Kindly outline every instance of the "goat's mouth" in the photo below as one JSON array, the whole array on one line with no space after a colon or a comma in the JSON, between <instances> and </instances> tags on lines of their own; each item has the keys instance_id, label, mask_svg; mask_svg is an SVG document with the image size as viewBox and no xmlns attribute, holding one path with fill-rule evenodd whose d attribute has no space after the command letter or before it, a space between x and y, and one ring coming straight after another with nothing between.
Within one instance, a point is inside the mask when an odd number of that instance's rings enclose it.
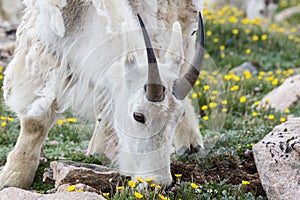
<instances>
[{"instance_id":1,"label":"goat's mouth","mask_svg":"<svg viewBox=\"0 0 300 200\"><path fill-rule=\"evenodd\" d=\"M167 145L162 148L142 153L138 150L131 149L131 151L125 150L120 147L119 158L118 157L119 165L120 172L134 178L141 177L144 179L149 178L153 179L153 182L159 184L167 185L171 184L172 180L170 169L170 146Z\"/></svg>"}]
</instances>

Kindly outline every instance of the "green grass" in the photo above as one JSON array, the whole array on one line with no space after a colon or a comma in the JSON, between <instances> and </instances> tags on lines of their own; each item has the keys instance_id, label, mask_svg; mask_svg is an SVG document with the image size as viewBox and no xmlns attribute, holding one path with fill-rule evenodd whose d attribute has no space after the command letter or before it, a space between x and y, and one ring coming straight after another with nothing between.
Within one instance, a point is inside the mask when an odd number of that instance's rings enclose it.
<instances>
[{"instance_id":1,"label":"green grass","mask_svg":"<svg viewBox=\"0 0 300 200\"><path fill-rule=\"evenodd\" d=\"M207 53L204 70L200 74L199 79L190 98L199 115L200 129L208 148L204 158L197 155L193 155L179 159L187 163L196 163L202 171L211 168L215 159L220 160L233 157L241 161L245 159L244 152L251 149L253 144L259 141L277 125L286 120L289 113L299 117L300 112L299 105L293 105L288 111L281 113L268 108L262 109L252 105L258 102L270 91L278 86L288 77L296 73L292 69L300 66L300 56L299 30L291 31L291 26L273 25L269 28L253 23L243 22L241 18L229 10L221 16L215 16L206 12L206 48ZM64 159L69 159L74 161L101 164L108 164L107 160L103 158L97 159L86 157L85 152L93 129L92 125L79 121L74 123L68 122L56 125L52 128L44 144L44 151L49 159L47 163L42 163L37 171L34 183L31 188L40 192L44 192L53 186L42 183L42 175L45 167L49 167L49 161ZM170 189L159 189L154 186L147 191L140 191L145 199L163 199L168 197L172 199L265 199L265 197L255 197L254 193L245 192L243 184L232 185L223 180L217 182L208 182L202 185L196 183L198 188L193 188L190 183L180 182ZM0 103L0 124L0 164L4 165L7 154L14 146L20 129L19 120ZM229 73L230 69L246 61L253 61L259 63L258 74L250 74L235 75ZM126 186L115 193L106 194L108 199L136 199L138 195L135 188ZM281 3L279 9L298 3L297 1L291 1L287 4ZM291 19L290 23L299 23L299 15ZM238 23L229 22L230 16L236 16ZM221 19L225 19L225 23L219 23ZM253 40L254 36L258 37L257 41Z\"/></svg>"}]
</instances>

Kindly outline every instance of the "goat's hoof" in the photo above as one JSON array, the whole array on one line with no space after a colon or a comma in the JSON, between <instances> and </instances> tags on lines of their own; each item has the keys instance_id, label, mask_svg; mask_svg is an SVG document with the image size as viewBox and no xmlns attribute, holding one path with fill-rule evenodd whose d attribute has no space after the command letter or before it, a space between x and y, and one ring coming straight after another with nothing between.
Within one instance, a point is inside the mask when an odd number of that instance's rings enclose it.
<instances>
[{"instance_id":1,"label":"goat's hoof","mask_svg":"<svg viewBox=\"0 0 300 200\"><path fill-rule=\"evenodd\" d=\"M190 148L189 148L186 146L182 146L177 152L178 155L181 156L185 156L189 154L190 152Z\"/></svg>"},{"instance_id":2,"label":"goat's hoof","mask_svg":"<svg viewBox=\"0 0 300 200\"><path fill-rule=\"evenodd\" d=\"M194 153L198 153L204 150L204 148L200 145L199 144L194 147L192 145L191 150L191 152Z\"/></svg>"}]
</instances>

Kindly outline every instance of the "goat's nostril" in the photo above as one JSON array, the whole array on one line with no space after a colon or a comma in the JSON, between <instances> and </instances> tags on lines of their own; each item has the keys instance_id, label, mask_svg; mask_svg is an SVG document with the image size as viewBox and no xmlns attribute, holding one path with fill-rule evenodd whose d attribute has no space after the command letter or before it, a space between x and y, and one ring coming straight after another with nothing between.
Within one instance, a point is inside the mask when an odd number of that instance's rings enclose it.
<instances>
[{"instance_id":1,"label":"goat's nostril","mask_svg":"<svg viewBox=\"0 0 300 200\"><path fill-rule=\"evenodd\" d=\"M260 10L259 12L260 14L264 14L264 10Z\"/></svg>"}]
</instances>

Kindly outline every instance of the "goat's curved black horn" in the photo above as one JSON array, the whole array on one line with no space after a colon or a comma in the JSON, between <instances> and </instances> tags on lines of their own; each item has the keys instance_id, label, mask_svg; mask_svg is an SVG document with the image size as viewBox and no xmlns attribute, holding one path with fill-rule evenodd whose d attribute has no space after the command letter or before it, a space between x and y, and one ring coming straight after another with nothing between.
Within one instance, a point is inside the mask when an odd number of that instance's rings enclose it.
<instances>
[{"instance_id":1,"label":"goat's curved black horn","mask_svg":"<svg viewBox=\"0 0 300 200\"><path fill-rule=\"evenodd\" d=\"M148 33L146 29L143 21L139 14L137 14L140 25L142 29L144 39L147 51L148 65L148 78L146 86L146 96L149 101L154 102L160 102L164 100L164 88L162 84L159 71L157 62L156 57L154 53Z\"/></svg>"},{"instance_id":2,"label":"goat's curved black horn","mask_svg":"<svg viewBox=\"0 0 300 200\"><path fill-rule=\"evenodd\" d=\"M181 77L175 80L173 87L173 94L177 99L182 100L186 97L191 90L195 83L199 75L201 67L202 67L204 55L205 35L203 20L201 13L199 11L198 32L198 43L196 49L195 55L192 63L189 67L186 73Z\"/></svg>"}]
</instances>

